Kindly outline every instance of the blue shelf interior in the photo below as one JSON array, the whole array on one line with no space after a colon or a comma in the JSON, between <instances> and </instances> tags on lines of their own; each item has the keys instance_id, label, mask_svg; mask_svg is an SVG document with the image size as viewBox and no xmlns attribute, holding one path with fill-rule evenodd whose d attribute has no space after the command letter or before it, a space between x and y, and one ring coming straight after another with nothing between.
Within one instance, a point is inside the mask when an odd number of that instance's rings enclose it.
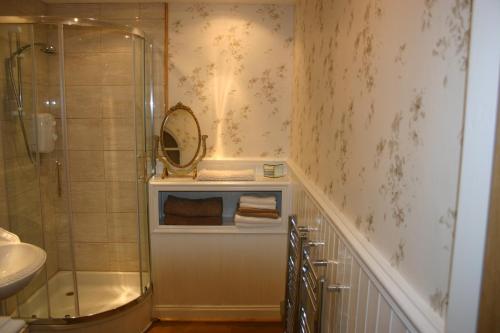
<instances>
[{"instance_id":1,"label":"blue shelf interior","mask_svg":"<svg viewBox=\"0 0 500 333\"><path fill-rule=\"evenodd\" d=\"M282 201L282 191L204 191L159 191L159 224L163 226L164 216L164 204L170 194L178 197L192 199L200 199L212 197L223 197L223 217L226 221L232 219L236 210L239 199L241 195L274 195L276 198L278 211L281 213Z\"/></svg>"}]
</instances>

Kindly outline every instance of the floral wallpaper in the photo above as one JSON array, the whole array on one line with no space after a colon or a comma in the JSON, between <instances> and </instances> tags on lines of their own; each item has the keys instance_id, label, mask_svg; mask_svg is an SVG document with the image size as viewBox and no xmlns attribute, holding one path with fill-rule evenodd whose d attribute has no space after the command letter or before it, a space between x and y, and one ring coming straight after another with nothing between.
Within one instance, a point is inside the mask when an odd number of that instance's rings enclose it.
<instances>
[{"instance_id":1,"label":"floral wallpaper","mask_svg":"<svg viewBox=\"0 0 500 333\"><path fill-rule=\"evenodd\" d=\"M372 243L439 314L444 315L446 310L451 251L456 213L456 203L461 145L470 12L470 0L429 0L396 2L387 0L341 0L335 1L297 0L295 21L294 84L291 147L291 157L307 175L353 223L368 241Z\"/></svg>"},{"instance_id":2,"label":"floral wallpaper","mask_svg":"<svg viewBox=\"0 0 500 333\"><path fill-rule=\"evenodd\" d=\"M208 135L206 156L216 158L230 157L261 158L285 158L288 153L290 127L293 54L293 6L276 5L188 4L171 3L169 7L169 42L168 65L169 104L173 105L180 101L192 108L200 122L202 133Z\"/></svg>"}]
</instances>

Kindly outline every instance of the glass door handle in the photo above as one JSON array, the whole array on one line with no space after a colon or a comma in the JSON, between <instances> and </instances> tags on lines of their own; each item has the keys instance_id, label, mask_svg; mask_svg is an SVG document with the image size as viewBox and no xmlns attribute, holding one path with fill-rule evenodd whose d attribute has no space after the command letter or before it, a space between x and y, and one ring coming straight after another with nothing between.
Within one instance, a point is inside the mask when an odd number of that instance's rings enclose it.
<instances>
[{"instance_id":1,"label":"glass door handle","mask_svg":"<svg viewBox=\"0 0 500 333\"><path fill-rule=\"evenodd\" d=\"M158 135L154 135L153 138L152 156L153 161L156 161L159 145L159 143L160 137Z\"/></svg>"},{"instance_id":2,"label":"glass door handle","mask_svg":"<svg viewBox=\"0 0 500 333\"><path fill-rule=\"evenodd\" d=\"M57 187L57 192L59 197L63 196L62 195L62 187L61 180L60 169L62 165L62 163L57 160L55 161L56 167Z\"/></svg>"},{"instance_id":3,"label":"glass door handle","mask_svg":"<svg viewBox=\"0 0 500 333\"><path fill-rule=\"evenodd\" d=\"M137 158L141 159L143 161L138 163L139 164L143 164L139 167L138 168L138 172L141 173L141 172L143 173L138 176L138 181L143 182L147 182L148 180L148 168L147 157L143 156L138 156Z\"/></svg>"}]
</instances>

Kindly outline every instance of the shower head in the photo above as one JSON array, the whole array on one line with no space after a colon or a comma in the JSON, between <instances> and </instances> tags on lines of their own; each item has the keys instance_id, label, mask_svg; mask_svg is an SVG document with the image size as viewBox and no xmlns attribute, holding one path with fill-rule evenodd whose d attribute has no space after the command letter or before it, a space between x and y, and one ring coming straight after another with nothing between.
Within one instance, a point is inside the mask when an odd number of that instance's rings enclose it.
<instances>
[{"instance_id":1,"label":"shower head","mask_svg":"<svg viewBox=\"0 0 500 333\"><path fill-rule=\"evenodd\" d=\"M55 46L49 44L47 45L46 43L45 47L41 48L40 50L45 53L51 55L56 53L57 52Z\"/></svg>"},{"instance_id":2,"label":"shower head","mask_svg":"<svg viewBox=\"0 0 500 333\"><path fill-rule=\"evenodd\" d=\"M41 51L47 54L51 55L57 53L56 49L53 45L49 44L41 43L37 42L33 44L36 46L39 46ZM16 51L14 52L12 56L19 56L26 50L31 48L32 44L28 44L21 47Z\"/></svg>"}]
</instances>

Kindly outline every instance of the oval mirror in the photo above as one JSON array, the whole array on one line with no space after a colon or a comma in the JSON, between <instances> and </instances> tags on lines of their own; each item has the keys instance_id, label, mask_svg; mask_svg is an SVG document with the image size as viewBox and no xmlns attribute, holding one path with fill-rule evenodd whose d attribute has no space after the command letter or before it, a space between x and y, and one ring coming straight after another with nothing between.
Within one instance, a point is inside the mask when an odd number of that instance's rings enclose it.
<instances>
[{"instance_id":1,"label":"oval mirror","mask_svg":"<svg viewBox=\"0 0 500 333\"><path fill-rule=\"evenodd\" d=\"M163 154L169 163L177 168L185 168L190 166L195 160L199 152L201 144L201 133L198 121L190 108L180 103L179 103L167 111L161 126L160 143Z\"/></svg>"}]
</instances>

